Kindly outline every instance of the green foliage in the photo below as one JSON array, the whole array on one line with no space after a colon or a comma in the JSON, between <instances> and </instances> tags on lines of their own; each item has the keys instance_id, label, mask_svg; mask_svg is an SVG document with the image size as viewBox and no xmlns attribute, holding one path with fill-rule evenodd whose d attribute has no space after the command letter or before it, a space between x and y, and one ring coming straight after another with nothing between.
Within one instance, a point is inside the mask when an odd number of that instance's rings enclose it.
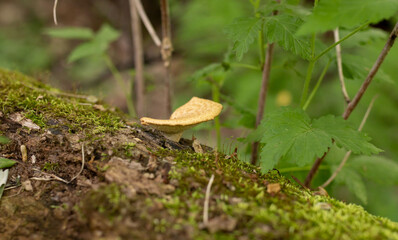
<instances>
[{"instance_id":1,"label":"green foliage","mask_svg":"<svg viewBox=\"0 0 398 240\"><path fill-rule=\"evenodd\" d=\"M74 39L89 40L93 38L94 34L92 30L88 28L78 27L65 27L63 28L53 28L45 29L44 33L52 37L70 39Z\"/></svg>"},{"instance_id":2,"label":"green foliage","mask_svg":"<svg viewBox=\"0 0 398 240\"><path fill-rule=\"evenodd\" d=\"M336 177L335 181L342 184L346 185L348 188L362 203L367 204L367 193L364 181L361 177L355 170L348 168L344 167L339 173ZM331 169L334 170L338 167L337 166L333 168Z\"/></svg>"},{"instance_id":3,"label":"green foliage","mask_svg":"<svg viewBox=\"0 0 398 240\"><path fill-rule=\"evenodd\" d=\"M12 167L16 162L16 161L4 158L0 158L0 169Z\"/></svg>"},{"instance_id":4,"label":"green foliage","mask_svg":"<svg viewBox=\"0 0 398 240\"><path fill-rule=\"evenodd\" d=\"M307 22L302 26L298 32L298 34L306 34L331 30L337 27L351 28L367 22L372 23L376 23L392 16L398 11L398 1L394 0L380 0L376 1L372 0L321 0L313 12L309 17Z\"/></svg>"},{"instance_id":5,"label":"green foliage","mask_svg":"<svg viewBox=\"0 0 398 240\"><path fill-rule=\"evenodd\" d=\"M285 161L293 162L300 166L309 164L317 157L321 157L332 145L334 140L338 146L341 146L356 153L370 154L382 151L367 141L371 140L363 134L351 128L342 118L331 116L331 115L312 120L308 116L305 112L300 109L285 108L270 114L266 120L262 122L260 127L257 131L261 137L260 142L264 144L261 154L261 165L264 170L268 170L275 166L277 162L281 159Z\"/></svg>"},{"instance_id":6,"label":"green foliage","mask_svg":"<svg viewBox=\"0 0 398 240\"><path fill-rule=\"evenodd\" d=\"M60 38L73 39L80 39L87 40L87 42L81 44L74 49L70 54L68 58L68 62L74 62L78 60L86 57L95 56L100 56L106 53L110 43L114 41L119 37L120 33L109 25L104 24L99 31L95 35L90 29L84 28L65 28L47 29L45 33L51 36Z\"/></svg>"},{"instance_id":7,"label":"green foliage","mask_svg":"<svg viewBox=\"0 0 398 240\"><path fill-rule=\"evenodd\" d=\"M298 55L304 59L308 59L311 57L310 50L310 46L308 42L299 37L295 34L300 25L304 22L296 17L288 15L277 15L275 16L271 16L266 18L264 30L265 30L265 37L268 43L276 42L279 46L286 50Z\"/></svg>"},{"instance_id":8,"label":"green foliage","mask_svg":"<svg viewBox=\"0 0 398 240\"><path fill-rule=\"evenodd\" d=\"M249 47L255 40L258 36L261 30L264 20L263 18L249 17L241 18L237 19L230 25L226 28L226 32L229 37L233 43L233 50L236 54L237 60L241 60L244 54L248 51Z\"/></svg>"},{"instance_id":9,"label":"green foliage","mask_svg":"<svg viewBox=\"0 0 398 240\"><path fill-rule=\"evenodd\" d=\"M390 159L382 156L358 156L350 160L348 166L354 169L358 172L365 178L377 183L388 185L394 185L398 184L398 164Z\"/></svg>"}]
</instances>

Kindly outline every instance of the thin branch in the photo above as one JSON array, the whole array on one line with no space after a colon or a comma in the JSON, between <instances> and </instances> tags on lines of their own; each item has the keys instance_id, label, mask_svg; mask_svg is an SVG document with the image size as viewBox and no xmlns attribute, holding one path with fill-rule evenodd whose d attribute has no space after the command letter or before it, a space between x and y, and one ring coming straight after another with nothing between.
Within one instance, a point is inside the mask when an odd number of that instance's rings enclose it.
<instances>
[{"instance_id":1,"label":"thin branch","mask_svg":"<svg viewBox=\"0 0 398 240\"><path fill-rule=\"evenodd\" d=\"M145 115L145 97L144 90L145 86L144 79L144 64L143 51L142 32L141 25L135 4L134 4L133 0L129 0L131 20L131 28L133 43L134 52L135 74L135 84L132 84L130 91L135 92L136 112L138 117Z\"/></svg>"},{"instance_id":2,"label":"thin branch","mask_svg":"<svg viewBox=\"0 0 398 240\"><path fill-rule=\"evenodd\" d=\"M57 18L57 12L56 14L58 1L59 0L55 0L54 2L53 9L53 20L55 25L58 25Z\"/></svg>"},{"instance_id":3,"label":"thin branch","mask_svg":"<svg viewBox=\"0 0 398 240\"><path fill-rule=\"evenodd\" d=\"M212 174L206 189L206 192L204 204L203 221L203 223L206 227L208 223L208 215L209 203L211 187L214 180L214 174Z\"/></svg>"},{"instance_id":4,"label":"thin branch","mask_svg":"<svg viewBox=\"0 0 398 240\"><path fill-rule=\"evenodd\" d=\"M265 60L262 77L262 81L258 103L258 109L256 119L255 127L256 129L261 122L261 120L262 120L265 108L266 99L268 88L269 79L270 75L272 59L274 44L272 43L273 44L268 44L267 52L266 53ZM255 165L257 161L258 158L258 154L259 142L255 142L252 144L252 148L251 163Z\"/></svg>"},{"instance_id":5,"label":"thin branch","mask_svg":"<svg viewBox=\"0 0 398 240\"><path fill-rule=\"evenodd\" d=\"M327 154L330 150L330 148L328 148L328 150L324 153L322 157L318 158L317 159L309 172L305 180L305 181L304 185L309 188L310 188L311 183L313 178L317 172L323 160L326 156Z\"/></svg>"},{"instance_id":6,"label":"thin branch","mask_svg":"<svg viewBox=\"0 0 398 240\"><path fill-rule=\"evenodd\" d=\"M336 170L333 173L327 181L321 185L322 188L326 188L335 178L339 172L340 172L350 156L352 152L351 150L349 151L347 151L343 159ZM358 129L358 131L362 131L363 128L369 116L370 112L373 107L374 103L378 96L377 94L376 96L374 96L369 105L366 112Z\"/></svg>"},{"instance_id":7,"label":"thin branch","mask_svg":"<svg viewBox=\"0 0 398 240\"><path fill-rule=\"evenodd\" d=\"M345 100L347 104L350 102L350 99L347 91L345 86L343 70L342 64L341 45L339 44L337 44L335 48L336 50L336 54L338 73L343 95ZM339 32L339 28L337 28L333 31L334 35L334 41L337 42L340 40Z\"/></svg>"},{"instance_id":8,"label":"thin branch","mask_svg":"<svg viewBox=\"0 0 398 240\"><path fill-rule=\"evenodd\" d=\"M81 147L82 155L82 163L80 171L67 183L70 183L78 177L82 172L84 168L85 164L85 156L84 149L84 145L83 143Z\"/></svg>"},{"instance_id":9,"label":"thin branch","mask_svg":"<svg viewBox=\"0 0 398 240\"><path fill-rule=\"evenodd\" d=\"M171 89L172 89L171 84L172 80L171 73L171 63L173 48L171 39L171 35L170 18L169 11L168 0L160 0L161 13L162 25L162 36L161 53L165 68L166 72L164 81L165 91L165 99L167 114L168 118L171 114L172 110Z\"/></svg>"},{"instance_id":10,"label":"thin branch","mask_svg":"<svg viewBox=\"0 0 398 240\"><path fill-rule=\"evenodd\" d=\"M384 47L369 73L366 79L363 83L361 87L358 91L354 98L348 105L343 115L344 120L345 119L349 119L348 118L359 102L366 90L369 85L373 79L384 60L395 41L398 35L398 22L397 22L388 39Z\"/></svg>"},{"instance_id":11,"label":"thin branch","mask_svg":"<svg viewBox=\"0 0 398 240\"><path fill-rule=\"evenodd\" d=\"M158 36L146 14L144 9L142 5L140 0L133 0L136 7L137 11L147 30L150 35L156 46L160 47L161 46L161 42L159 37Z\"/></svg>"},{"instance_id":12,"label":"thin branch","mask_svg":"<svg viewBox=\"0 0 398 240\"><path fill-rule=\"evenodd\" d=\"M347 120L352 112L355 108L365 92L370 83L371 82L394 43L398 35L398 22L397 22L388 39L385 45L378 58L373 66L364 82L352 101L348 105L343 115L343 119ZM329 151L329 149L323 156L322 158L318 158L314 164L312 168L308 174L305 182L306 186L309 186L319 167L324 158Z\"/></svg>"}]
</instances>

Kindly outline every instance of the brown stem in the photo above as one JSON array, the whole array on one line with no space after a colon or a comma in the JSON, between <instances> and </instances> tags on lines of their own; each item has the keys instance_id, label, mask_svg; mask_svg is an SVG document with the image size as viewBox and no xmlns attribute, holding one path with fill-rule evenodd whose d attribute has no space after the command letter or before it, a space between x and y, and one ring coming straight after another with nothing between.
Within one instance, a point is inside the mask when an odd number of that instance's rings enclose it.
<instances>
[{"instance_id":1,"label":"brown stem","mask_svg":"<svg viewBox=\"0 0 398 240\"><path fill-rule=\"evenodd\" d=\"M138 117L145 116L145 97L144 90L145 86L144 81L144 64L143 51L142 32L141 25L138 14L137 9L133 1L135 0L129 0L130 6L131 23L133 44L134 51L135 73L135 84L131 86L131 91L135 93L136 109L136 113Z\"/></svg>"},{"instance_id":2,"label":"brown stem","mask_svg":"<svg viewBox=\"0 0 398 240\"><path fill-rule=\"evenodd\" d=\"M367 88L373 79L384 60L395 41L398 35L398 22L397 22L390 35L384 47L365 80L352 101L348 104L343 115L343 119L347 120L352 112L355 108L365 92ZM310 186L311 182L317 171L323 159L325 157L329 150L321 158L317 159L307 176L305 183L306 186Z\"/></svg>"},{"instance_id":3,"label":"brown stem","mask_svg":"<svg viewBox=\"0 0 398 240\"><path fill-rule=\"evenodd\" d=\"M318 158L317 159L312 167L305 180L305 181L304 185L308 188L310 188L311 183L313 179L313 178L317 172L317 171L323 160L326 156L330 149L330 147L324 154L322 157Z\"/></svg>"},{"instance_id":4,"label":"brown stem","mask_svg":"<svg viewBox=\"0 0 398 240\"><path fill-rule=\"evenodd\" d=\"M171 64L172 54L173 48L171 38L171 32L169 11L168 0L160 0L161 13L162 25L162 36L163 36L161 48L161 53L165 68L166 71L164 84L165 88L165 101L166 105L167 117L171 115L172 110L171 89L172 89L171 84L172 80L171 73Z\"/></svg>"},{"instance_id":5,"label":"brown stem","mask_svg":"<svg viewBox=\"0 0 398 240\"><path fill-rule=\"evenodd\" d=\"M397 22L388 39L384 47L369 73L366 79L363 83L361 87L358 91L353 100L349 103L344 112L343 117L344 119L348 119L348 118L359 102L366 90L369 85L373 79L384 60L395 41L398 35L398 22Z\"/></svg>"},{"instance_id":6,"label":"brown stem","mask_svg":"<svg viewBox=\"0 0 398 240\"><path fill-rule=\"evenodd\" d=\"M266 53L266 57L263 69L262 79L262 83L258 103L258 108L255 127L257 128L261 121L263 117L265 106L269 80L271 67L272 59L274 44L272 43L273 44L268 44L267 52ZM258 152L259 142L254 142L252 145L252 149L251 162L252 164L256 164L258 157Z\"/></svg>"}]
</instances>

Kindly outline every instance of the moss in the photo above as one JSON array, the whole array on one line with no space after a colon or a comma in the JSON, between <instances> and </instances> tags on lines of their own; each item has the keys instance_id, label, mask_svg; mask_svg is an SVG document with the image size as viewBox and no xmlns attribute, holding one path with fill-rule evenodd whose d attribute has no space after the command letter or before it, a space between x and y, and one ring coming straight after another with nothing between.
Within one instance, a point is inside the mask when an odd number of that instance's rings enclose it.
<instances>
[{"instance_id":1,"label":"moss","mask_svg":"<svg viewBox=\"0 0 398 240\"><path fill-rule=\"evenodd\" d=\"M88 103L86 99L82 99L70 97L58 96L59 91L28 77L16 72L13 72L0 69L0 110L5 114L21 111L25 117L30 119L35 123L42 128L53 127L58 124L68 127L70 132L75 132L84 129L88 130L94 134L113 131L123 126L120 115L106 111L104 112L94 109L93 104Z\"/></svg>"}]
</instances>

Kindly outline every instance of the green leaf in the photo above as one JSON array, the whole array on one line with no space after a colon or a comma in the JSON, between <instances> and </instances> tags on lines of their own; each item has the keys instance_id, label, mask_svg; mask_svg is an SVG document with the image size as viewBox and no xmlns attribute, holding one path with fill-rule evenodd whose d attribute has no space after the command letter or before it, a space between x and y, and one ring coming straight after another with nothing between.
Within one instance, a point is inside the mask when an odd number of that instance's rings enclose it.
<instances>
[{"instance_id":1,"label":"green leaf","mask_svg":"<svg viewBox=\"0 0 398 240\"><path fill-rule=\"evenodd\" d=\"M99 43L95 41L85 43L81 44L74 49L69 55L68 58L68 62L70 63L78 60L83 58L95 55L99 55L103 54L106 50L108 46Z\"/></svg>"},{"instance_id":2,"label":"green leaf","mask_svg":"<svg viewBox=\"0 0 398 240\"><path fill-rule=\"evenodd\" d=\"M398 184L398 163L395 162L387 158L380 156L358 156L348 161L349 167L356 170L365 178L373 181L378 183L391 185Z\"/></svg>"},{"instance_id":3,"label":"green leaf","mask_svg":"<svg viewBox=\"0 0 398 240\"><path fill-rule=\"evenodd\" d=\"M264 25L265 33L266 40L270 43L275 42L284 49L293 53L300 56L305 59L309 59L311 55L310 54L310 46L307 41L304 40L295 35L296 31L302 23L300 19L292 16L286 15L276 15L274 16L267 17Z\"/></svg>"},{"instance_id":4,"label":"green leaf","mask_svg":"<svg viewBox=\"0 0 398 240\"><path fill-rule=\"evenodd\" d=\"M245 53L248 51L249 47L257 38L264 20L263 18L255 18L249 17L251 18L239 18L233 21L233 23L229 25L226 29L226 33L233 43L233 47L232 51L236 53L236 58L240 61Z\"/></svg>"},{"instance_id":5,"label":"green leaf","mask_svg":"<svg viewBox=\"0 0 398 240\"><path fill-rule=\"evenodd\" d=\"M0 136L0 144L5 144L9 143L10 140L8 138L4 136Z\"/></svg>"},{"instance_id":6,"label":"green leaf","mask_svg":"<svg viewBox=\"0 0 398 240\"><path fill-rule=\"evenodd\" d=\"M382 151L368 142L369 138L352 128L340 117L328 116L313 120L312 121L303 110L299 109L282 108L281 110L270 114L266 120L262 122L255 135L255 137L262 133L261 142L266 145L262 148L261 157L261 165L265 171L271 169L280 159L293 162L300 166L309 164L317 157L321 157L333 143L332 139L334 139L338 146L341 146L356 153L361 153L368 154Z\"/></svg>"},{"instance_id":7,"label":"green leaf","mask_svg":"<svg viewBox=\"0 0 398 240\"><path fill-rule=\"evenodd\" d=\"M95 41L102 44L107 45L112 42L116 40L120 35L120 32L113 28L109 25L108 24L104 24L94 37L94 41Z\"/></svg>"},{"instance_id":8,"label":"green leaf","mask_svg":"<svg viewBox=\"0 0 398 240\"><path fill-rule=\"evenodd\" d=\"M394 0L376 0L378 1L370 0L321 0L306 23L302 25L297 34L307 34L311 33L322 32L340 27L351 28L367 22L376 23L384 19L392 17L398 11L398 1Z\"/></svg>"},{"instance_id":9,"label":"green leaf","mask_svg":"<svg viewBox=\"0 0 398 240\"><path fill-rule=\"evenodd\" d=\"M12 167L16 162L16 161L4 158L0 158L0 169Z\"/></svg>"},{"instance_id":10,"label":"green leaf","mask_svg":"<svg viewBox=\"0 0 398 240\"><path fill-rule=\"evenodd\" d=\"M354 153L359 154L363 154L368 155L381 152L382 150L376 147L372 144L368 142L371 139L363 133L356 130L350 127L345 120L341 117L337 117L330 115L319 118L313 121L313 127L316 128L321 129L332 138L336 141L337 146L345 148L346 150L350 150Z\"/></svg>"},{"instance_id":11,"label":"green leaf","mask_svg":"<svg viewBox=\"0 0 398 240\"><path fill-rule=\"evenodd\" d=\"M81 40L91 39L95 36L92 30L88 28L72 27L66 27L64 28L49 28L45 29L44 33L50 36L59 38L74 39L83 39Z\"/></svg>"},{"instance_id":12,"label":"green leaf","mask_svg":"<svg viewBox=\"0 0 398 240\"><path fill-rule=\"evenodd\" d=\"M339 173L336 177L335 180L337 183L341 183L347 185L349 191L353 193L363 204L367 204L367 193L365 185L363 180L359 174L354 170L347 167L344 167ZM330 170L334 171L333 172L336 170L337 166L336 166Z\"/></svg>"},{"instance_id":13,"label":"green leaf","mask_svg":"<svg viewBox=\"0 0 398 240\"><path fill-rule=\"evenodd\" d=\"M191 81L195 81L202 80L207 77L211 75L215 72L223 70L222 64L218 63L212 63L214 64L210 64L203 68L198 70L192 74L192 76L188 79Z\"/></svg>"}]
</instances>

